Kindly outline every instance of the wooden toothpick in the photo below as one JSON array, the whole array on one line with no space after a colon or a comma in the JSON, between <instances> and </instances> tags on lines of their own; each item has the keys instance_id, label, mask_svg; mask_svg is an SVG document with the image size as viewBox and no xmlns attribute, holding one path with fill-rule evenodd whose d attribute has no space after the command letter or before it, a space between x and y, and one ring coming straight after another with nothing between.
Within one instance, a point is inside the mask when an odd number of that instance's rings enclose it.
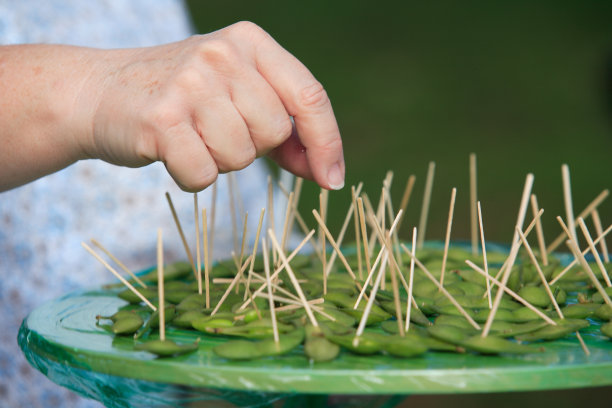
<instances>
[{"instance_id":1,"label":"wooden toothpick","mask_svg":"<svg viewBox=\"0 0 612 408\"><path fill-rule=\"evenodd\" d=\"M340 247L342 246L343 240L351 218L354 212L354 207L351 203L348 210L346 215L342 226L336 240L337 245ZM335 263L337 257L337 253L333 252L330 256L325 271L327 277L332 269ZM361 182L355 191L355 196L359 196L362 186ZM354 189L354 186L351 188Z\"/></svg>"},{"instance_id":2,"label":"wooden toothpick","mask_svg":"<svg viewBox=\"0 0 612 408\"><path fill-rule=\"evenodd\" d=\"M568 165L563 163L562 168L563 192L567 223L569 230L571 234L571 238L578 244L578 241L575 224L573 209L573 203L571 194L571 190L569 169Z\"/></svg>"},{"instance_id":3,"label":"wooden toothpick","mask_svg":"<svg viewBox=\"0 0 612 408\"><path fill-rule=\"evenodd\" d=\"M603 230L601 221L598 210L596 208L592 213L592 218L595 229L597 236L601 236L603 234ZM606 240L603 238L600 242L601 251L603 255L604 262L609 263L610 261Z\"/></svg>"},{"instance_id":4,"label":"wooden toothpick","mask_svg":"<svg viewBox=\"0 0 612 408\"><path fill-rule=\"evenodd\" d=\"M404 215L410 200L413 189L415 183L416 177L415 175L410 175L407 181L402 198L400 205L400 211L401 209ZM402 217L398 226L398 232L400 231L403 221L404 217Z\"/></svg>"},{"instance_id":5,"label":"wooden toothpick","mask_svg":"<svg viewBox=\"0 0 612 408\"><path fill-rule=\"evenodd\" d=\"M219 301L214 309L211 313L211 316L215 314L219 309L231 292L231 291L236 284L241 278L242 274L246 268L249 264L252 258L250 255L245 261L226 290Z\"/></svg>"},{"instance_id":6,"label":"wooden toothpick","mask_svg":"<svg viewBox=\"0 0 612 408\"><path fill-rule=\"evenodd\" d=\"M519 235L522 242L525 248L532 263L536 269L537 273L541 280L545 290L551 301L557 313L560 318L564 318L563 314L561 311L553 293L552 292L544 274L527 240L522 231L518 230Z\"/></svg>"},{"instance_id":7,"label":"wooden toothpick","mask_svg":"<svg viewBox=\"0 0 612 408\"><path fill-rule=\"evenodd\" d=\"M268 190L267 205L268 219L267 228L276 231L275 226L274 204L273 187L272 180L271 176L268 176ZM276 251L272 251L273 265L277 266L277 256Z\"/></svg>"},{"instance_id":8,"label":"wooden toothpick","mask_svg":"<svg viewBox=\"0 0 612 408\"><path fill-rule=\"evenodd\" d=\"M322 269L323 277L322 275L323 285L323 294L326 295L327 293L327 275L326 270L327 256L325 234L323 230L323 225L325 225L327 212L327 199L328 195L327 190L322 188L319 197L319 210L321 215L322 221L319 225L319 240L322 251L323 256L322 261Z\"/></svg>"},{"instance_id":9,"label":"wooden toothpick","mask_svg":"<svg viewBox=\"0 0 612 408\"><path fill-rule=\"evenodd\" d=\"M509 288L501 283L501 282L494 277L485 273L486 272L469 260L465 260L466 264L472 268L475 271L480 274L488 280L489 280L499 288L512 297L520 303L531 310L548 323L552 325L556 325L556 322L551 319L537 308L535 307Z\"/></svg>"},{"instance_id":10,"label":"wooden toothpick","mask_svg":"<svg viewBox=\"0 0 612 408\"><path fill-rule=\"evenodd\" d=\"M380 229L381 231L386 228L385 207L387 191L383 186L381 193L381 198L380 198L382 206L381 209L380 225L381 225ZM381 290L386 290L386 282L387 280L385 275L382 280L380 285ZM382 248L384 245L384 238L381 234L378 238ZM372 222L376 225L376 219ZM375 235L377 234L372 234Z\"/></svg>"},{"instance_id":11,"label":"wooden toothpick","mask_svg":"<svg viewBox=\"0 0 612 408\"><path fill-rule=\"evenodd\" d=\"M361 237L360 230L359 220L359 216L357 208L357 196L354 184L351 188L351 196L352 200L353 216L355 232L355 244L357 253L358 267L358 271L359 279L363 281L363 266Z\"/></svg>"},{"instance_id":12,"label":"wooden toothpick","mask_svg":"<svg viewBox=\"0 0 612 408\"><path fill-rule=\"evenodd\" d=\"M361 290L362 286L358 280L348 262L342 253L339 247L333 238L327 227L321 217L315 209L312 210L313 214L323 231L328 240L334 249L338 254L338 256L349 274L358 288Z\"/></svg>"},{"instance_id":13,"label":"wooden toothpick","mask_svg":"<svg viewBox=\"0 0 612 408\"><path fill-rule=\"evenodd\" d=\"M280 293L282 293L290 298L295 300L301 303L301 302L298 296L292 293L286 289L282 286L281 285L282 281L277 282L279 283L272 282L272 289L277 291ZM260 282L266 283L266 289L268 284L266 278L258 274L257 272L253 272L253 276L257 278ZM298 279L298 282L303 283L304 283L304 281ZM259 293L256 295L261 296L262 294L263 293Z\"/></svg>"},{"instance_id":14,"label":"wooden toothpick","mask_svg":"<svg viewBox=\"0 0 612 408\"><path fill-rule=\"evenodd\" d=\"M205 291L206 309L210 308L210 264L208 244L208 235L207 216L206 207L202 211L202 232L203 236L204 258L205 282Z\"/></svg>"},{"instance_id":15,"label":"wooden toothpick","mask_svg":"<svg viewBox=\"0 0 612 408\"><path fill-rule=\"evenodd\" d=\"M575 333L578 340L584 352L587 357L591 354L587 346L579 332L580 331L576 331Z\"/></svg>"},{"instance_id":16,"label":"wooden toothpick","mask_svg":"<svg viewBox=\"0 0 612 408\"><path fill-rule=\"evenodd\" d=\"M530 246L525 237L520 230L518 231L532 263L535 266L542 283L548 295L559 318L563 319L565 318L550 288L542 270L539 265L535 256ZM583 350L588 357L590 352L580 334L578 330L575 333L580 343Z\"/></svg>"},{"instance_id":17,"label":"wooden toothpick","mask_svg":"<svg viewBox=\"0 0 612 408\"><path fill-rule=\"evenodd\" d=\"M362 297L367 297L365 294L367 288L370 282L373 277L375 271L378 264L382 258L386 248L386 243L383 237L384 235L381 228L377 223L374 215L370 214L371 221L374 228L374 233L378 238L381 244L381 248L379 251L378 255L369 272L365 282L355 303L353 309L357 308L361 301ZM403 212L400 211L393 222L390 229L391 233L396 229ZM392 254L389 259L394 260ZM407 291L407 284L404 285ZM400 276L404 282L402 274Z\"/></svg>"},{"instance_id":18,"label":"wooden toothpick","mask_svg":"<svg viewBox=\"0 0 612 408\"><path fill-rule=\"evenodd\" d=\"M479 200L477 203L477 212L480 231L481 244L482 248L484 270L487 276L489 275L488 264L487 259L487 255L485 243L484 230L482 218L481 204ZM490 310L492 305L489 279L485 278L487 294L488 304Z\"/></svg>"},{"instance_id":19,"label":"wooden toothpick","mask_svg":"<svg viewBox=\"0 0 612 408\"><path fill-rule=\"evenodd\" d=\"M534 177L531 173L527 175L524 187L516 223L515 226L523 230L523 226L527 211L528 203L533 185ZM515 262L515 258L509 256L499 270L495 279L499 279L502 274L507 270L510 261ZM535 226L538 218L540 217L544 210L541 208L538 214L532 221L528 228L524 230L526 237ZM521 242L515 229L512 241L511 248L516 244L518 244L517 252L520 248ZM482 297L486 296L486 294Z\"/></svg>"},{"instance_id":20,"label":"wooden toothpick","mask_svg":"<svg viewBox=\"0 0 612 408\"><path fill-rule=\"evenodd\" d=\"M582 218L586 219L609 195L609 190L605 189L591 202L585 208L576 218ZM565 241L566 237L565 233L561 233L547 248L548 255L561 245Z\"/></svg>"},{"instance_id":21,"label":"wooden toothpick","mask_svg":"<svg viewBox=\"0 0 612 408\"><path fill-rule=\"evenodd\" d=\"M397 268L396 268L392 262L390 270L392 286L394 302L397 324L399 333L401 337L405 336L400 300L399 295L399 288L396 274L400 275L401 271ZM388 257L393 257L392 245L390 233L388 233L387 238L387 247ZM410 303L410 298L408 298L408 303Z\"/></svg>"},{"instance_id":22,"label":"wooden toothpick","mask_svg":"<svg viewBox=\"0 0 612 408\"><path fill-rule=\"evenodd\" d=\"M516 228L522 230L527 210L529 199L533 185L534 179L533 174L528 174L525 183L523 191L516 224L515 227L513 242L507 262L506 268L502 276L501 282L502 286L506 286L520 248L520 240ZM481 335L482 337L486 337L488 334L492 325L504 291L500 288L496 293L492 308L490 311Z\"/></svg>"},{"instance_id":23,"label":"wooden toothpick","mask_svg":"<svg viewBox=\"0 0 612 408\"><path fill-rule=\"evenodd\" d=\"M246 212L245 215L244 221L242 238L241 245L240 254L238 258L239 262L238 261L238 266L242 264L242 261L244 254L245 245L247 233L248 219L248 212ZM236 288L236 294L238 294L240 285L239 282ZM251 259L252 263L254 261L253 256ZM242 275L241 278L242 280Z\"/></svg>"},{"instance_id":24,"label":"wooden toothpick","mask_svg":"<svg viewBox=\"0 0 612 408\"><path fill-rule=\"evenodd\" d=\"M90 242L101 250L110 258L136 282L145 289L148 286L139 278L117 258L100 243L96 239L91 239Z\"/></svg>"},{"instance_id":25,"label":"wooden toothpick","mask_svg":"<svg viewBox=\"0 0 612 408\"><path fill-rule=\"evenodd\" d=\"M293 190L294 196L292 207L291 216L289 223L289 231L293 231L293 225L295 217L295 214L298 214L298 209L299 201L301 196L301 192L304 180L300 177L296 177Z\"/></svg>"},{"instance_id":26,"label":"wooden toothpick","mask_svg":"<svg viewBox=\"0 0 612 408\"><path fill-rule=\"evenodd\" d=\"M365 213L368 218L365 219L369 224L373 223L370 220L370 214L374 220L378 221L380 217L375 213L369 198L367 194L363 192L362 196L363 202L365 209ZM374 248L376 236L373 230L367 240L368 249L370 254L374 253Z\"/></svg>"},{"instance_id":27,"label":"wooden toothpick","mask_svg":"<svg viewBox=\"0 0 612 408\"><path fill-rule=\"evenodd\" d=\"M363 201L361 197L357 198L357 202L359 213L360 225L362 242L363 242L364 255L366 266L366 273L368 276L371 272L370 254L367 239L368 235L367 235L365 215Z\"/></svg>"},{"instance_id":28,"label":"wooden toothpick","mask_svg":"<svg viewBox=\"0 0 612 408\"><path fill-rule=\"evenodd\" d=\"M284 268L288 275L300 299L303 303L306 313L310 321L313 326L318 327L318 323L306 298L298 281L297 280L288 260L277 240L273 230L268 230L268 234L280 258L283 263Z\"/></svg>"},{"instance_id":29,"label":"wooden toothpick","mask_svg":"<svg viewBox=\"0 0 612 408\"><path fill-rule=\"evenodd\" d=\"M363 333L369 315L379 287L382 279L383 279L385 272L388 257L388 253L389 252L385 251L378 274L371 291L369 297L368 301L365 307L362 315L357 329L356 334L353 340L353 346L357 346L359 342L359 338Z\"/></svg>"},{"instance_id":30,"label":"wooden toothpick","mask_svg":"<svg viewBox=\"0 0 612 408\"><path fill-rule=\"evenodd\" d=\"M238 231L236 210L234 182L233 173L227 173L227 181L228 189L230 217L231 221L232 231L232 235L234 248L234 252L238 254Z\"/></svg>"},{"instance_id":31,"label":"wooden toothpick","mask_svg":"<svg viewBox=\"0 0 612 408\"><path fill-rule=\"evenodd\" d=\"M548 256L545 243L541 219L538 219L536 223L536 231L540 253L542 258L542 262L544 266L548 266ZM539 209L537 199L535 194L531 194L531 202L532 210L534 217L538 213Z\"/></svg>"},{"instance_id":32,"label":"wooden toothpick","mask_svg":"<svg viewBox=\"0 0 612 408\"><path fill-rule=\"evenodd\" d=\"M130 290L142 300L154 311L158 309L132 285L101 257L90 248L86 243L82 242L81 245L93 256L100 262L116 277Z\"/></svg>"},{"instance_id":33,"label":"wooden toothpick","mask_svg":"<svg viewBox=\"0 0 612 408\"><path fill-rule=\"evenodd\" d=\"M174 206L170 194L166 191L165 195L178 231L185 250L187 256L192 268L195 277L197 280L197 275L194 260L190 249L186 239Z\"/></svg>"},{"instance_id":34,"label":"wooden toothpick","mask_svg":"<svg viewBox=\"0 0 612 408\"><path fill-rule=\"evenodd\" d=\"M422 206L419 224L419 234L417 247L421 249L425 240L427 221L433 186L435 169L435 162L431 161L429 164L428 169Z\"/></svg>"},{"instance_id":35,"label":"wooden toothpick","mask_svg":"<svg viewBox=\"0 0 612 408\"><path fill-rule=\"evenodd\" d=\"M449 211L447 225L445 240L443 257L442 262L440 280L440 285L443 286L444 284L444 278L445 272L451 233L453 218L456 195L456 188L453 188L452 190Z\"/></svg>"},{"instance_id":36,"label":"wooden toothpick","mask_svg":"<svg viewBox=\"0 0 612 408\"><path fill-rule=\"evenodd\" d=\"M165 341L165 313L164 290L164 272L163 253L163 249L162 230L158 228L157 239L157 264L158 286L159 312L158 314L159 318L159 332L160 340Z\"/></svg>"},{"instance_id":37,"label":"wooden toothpick","mask_svg":"<svg viewBox=\"0 0 612 408\"><path fill-rule=\"evenodd\" d=\"M202 295L201 257L200 244L200 235L199 214L199 210L197 193L194 193L193 198L194 196L194 215L196 231L196 274L198 289L198 293Z\"/></svg>"},{"instance_id":38,"label":"wooden toothpick","mask_svg":"<svg viewBox=\"0 0 612 408\"><path fill-rule=\"evenodd\" d=\"M299 212L298 208L296 206L296 199L294 199L293 210L292 214L294 219L298 222L298 225L302 231L303 235L308 235L309 231L310 231L303 218ZM318 258L323 262L323 258L321 249L317 243L316 239L311 239L310 244ZM288 198L290 193L279 183L279 190ZM297 179L300 180L300 178Z\"/></svg>"},{"instance_id":39,"label":"wooden toothpick","mask_svg":"<svg viewBox=\"0 0 612 408\"><path fill-rule=\"evenodd\" d=\"M394 257L395 261L398 265L400 269L403 269L403 260L401 256L401 251L399 245L400 242L398 234L398 227L392 232L392 244L395 256ZM395 219L396 215L393 208L392 197L390 189L390 185L384 185L385 192L386 204L389 220ZM402 216L404 211L402 209ZM400 276L404 276L400 274Z\"/></svg>"},{"instance_id":40,"label":"wooden toothpick","mask_svg":"<svg viewBox=\"0 0 612 408\"><path fill-rule=\"evenodd\" d=\"M590 249L606 283L608 287L612 286L608 273L605 268L599 255L592 238L584 221L582 218L578 218L578 222L581 229Z\"/></svg>"},{"instance_id":41,"label":"wooden toothpick","mask_svg":"<svg viewBox=\"0 0 612 408\"><path fill-rule=\"evenodd\" d=\"M248 222L248 212L245 212L245 214L243 226L243 230L241 244L240 254L239 256L240 264L243 264L242 263L246 241Z\"/></svg>"},{"instance_id":42,"label":"wooden toothpick","mask_svg":"<svg viewBox=\"0 0 612 408\"><path fill-rule=\"evenodd\" d=\"M208 263L207 263L210 268L210 262L213 261L214 253L214 244L216 221L216 204L217 192L218 186L216 181L212 186L211 207L210 228L209 251L210 257Z\"/></svg>"},{"instance_id":43,"label":"wooden toothpick","mask_svg":"<svg viewBox=\"0 0 612 408\"><path fill-rule=\"evenodd\" d=\"M278 348L279 342L279 336L277 324L276 319L276 315L274 307L274 303L272 291L272 286L270 277L269 256L268 249L266 244L266 240L263 240L262 243L264 264L264 268L266 280L268 288L269 304L271 318L272 322L274 341Z\"/></svg>"},{"instance_id":44,"label":"wooden toothpick","mask_svg":"<svg viewBox=\"0 0 612 408\"><path fill-rule=\"evenodd\" d=\"M430 281L432 281L443 294L468 321L475 329L480 330L480 326L478 324L465 310L457 301L438 281L431 273L422 262L417 259L407 247L403 244L401 244L402 249L414 260L416 264L419 268L426 276Z\"/></svg>"},{"instance_id":45,"label":"wooden toothpick","mask_svg":"<svg viewBox=\"0 0 612 408\"><path fill-rule=\"evenodd\" d=\"M252 275L255 262L254 261L256 257L261 230L263 225L263 221L265 213L265 208L262 208L260 214L257 231L256 232L252 255L252 261L250 265L248 274L244 300L249 296L251 292L250 287L250 280Z\"/></svg>"},{"instance_id":46,"label":"wooden toothpick","mask_svg":"<svg viewBox=\"0 0 612 408\"><path fill-rule=\"evenodd\" d=\"M283 228L281 239L281 248L286 251L286 245L288 237L291 231L289 228L290 221L292 217L293 208L294 192L291 192L288 197Z\"/></svg>"},{"instance_id":47,"label":"wooden toothpick","mask_svg":"<svg viewBox=\"0 0 612 408\"><path fill-rule=\"evenodd\" d=\"M534 218L528 226L524 231L524 236L529 236L530 232L534 229L537 222L541 217L544 211L544 209L540 209ZM495 276L498 280L503 273L508 265L508 263L510 259L506 257L506 261L503 263L496 276ZM520 238L518 242L519 244L519 248L521 244ZM486 292L483 296L483 299L486 295Z\"/></svg>"},{"instance_id":48,"label":"wooden toothpick","mask_svg":"<svg viewBox=\"0 0 612 408\"><path fill-rule=\"evenodd\" d=\"M394 255L393 248L389 246L387 241L384 237L385 235L380 226L374 221L373 225L375 228L375 232L378 238L381 245L381 250L382 252L385 248L389 251L388 262L395 270L400 271L402 269L399 264ZM399 212L396 216L392 223L389 234L393 235L393 232L397 230L397 227L402 216L402 212ZM405 290L408 291L408 284L405 280L404 276L399 272L399 276ZM381 289L383 289L382 284L381 285Z\"/></svg>"},{"instance_id":49,"label":"wooden toothpick","mask_svg":"<svg viewBox=\"0 0 612 408\"><path fill-rule=\"evenodd\" d=\"M576 241L571 238L571 232L564 222L561 217L557 216L557 220L566 234L569 239L566 242L566 244L580 264L584 272L588 275L596 289L598 290L607 304L612 307L612 301L602 286L592 270L589 265L584 256L580 250L578 245Z\"/></svg>"},{"instance_id":50,"label":"wooden toothpick","mask_svg":"<svg viewBox=\"0 0 612 408\"><path fill-rule=\"evenodd\" d=\"M593 284L597 290L601 295L605 303L611 307L612 307L612 301L607 293L600 283L584 257L580 251L580 250L574 241L569 240L565 242L574 255L578 260L583 269L587 274L591 280Z\"/></svg>"},{"instance_id":51,"label":"wooden toothpick","mask_svg":"<svg viewBox=\"0 0 612 408\"><path fill-rule=\"evenodd\" d=\"M299 252L304 245L308 242L315 233L315 231L313 228L308 234L302 241L293 251L287 258L287 261L291 261ZM275 280L280 272L286 267L282 261L281 265L277 267L277 268L271 276L271 280ZM252 297L256 296L264 290L268 285L264 282L262 286L261 286L254 292ZM246 300L241 306L238 310L239 312L243 310L252 302L252 298Z\"/></svg>"},{"instance_id":52,"label":"wooden toothpick","mask_svg":"<svg viewBox=\"0 0 612 408\"><path fill-rule=\"evenodd\" d=\"M368 196L366 193L362 194L362 195L366 211L366 215L372 214L372 217L378 222L381 220L383 215L381 214L382 194L379 200L379 206L375 212ZM367 240L368 244L369 252L373 254L376 237L374 231L371 231L371 233Z\"/></svg>"},{"instance_id":53,"label":"wooden toothpick","mask_svg":"<svg viewBox=\"0 0 612 408\"><path fill-rule=\"evenodd\" d=\"M469 156L470 189L470 222L472 255L475 256L478 254L478 237L477 214L476 201L477 203L477 185L476 154L472 152Z\"/></svg>"},{"instance_id":54,"label":"wooden toothpick","mask_svg":"<svg viewBox=\"0 0 612 408\"><path fill-rule=\"evenodd\" d=\"M413 281L414 275L414 270L416 255L417 230L418 228L414 227L412 237L412 248L411 256L409 277L408 288L408 295L407 306L405 327L405 331L408 332L409 330L411 312L412 298Z\"/></svg>"},{"instance_id":55,"label":"wooden toothpick","mask_svg":"<svg viewBox=\"0 0 612 408\"><path fill-rule=\"evenodd\" d=\"M579 262L575 259L567 265L561 273L560 273L553 279L549 283L549 285L553 285L555 283L560 279ZM594 244L597 244L609 234L612 230L612 224L607 229L600 234L598 238L594 240ZM587 248L581 252L584 257L590 250L590 248Z\"/></svg>"}]
</instances>

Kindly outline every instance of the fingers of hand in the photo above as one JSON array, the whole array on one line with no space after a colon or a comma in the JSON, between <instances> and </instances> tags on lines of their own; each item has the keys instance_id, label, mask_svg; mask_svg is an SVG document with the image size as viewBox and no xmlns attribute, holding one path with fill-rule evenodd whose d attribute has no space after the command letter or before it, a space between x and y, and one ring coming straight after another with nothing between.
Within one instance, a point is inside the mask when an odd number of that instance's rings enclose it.
<instances>
[{"instance_id":1,"label":"fingers of hand","mask_svg":"<svg viewBox=\"0 0 612 408\"><path fill-rule=\"evenodd\" d=\"M325 188L336 190L340 189L344 186L345 168L342 144L339 131L330 102L324 89L318 82L301 91L301 112L295 115L296 130L301 142L306 147L306 155L316 181Z\"/></svg>"},{"instance_id":2,"label":"fingers of hand","mask_svg":"<svg viewBox=\"0 0 612 408\"><path fill-rule=\"evenodd\" d=\"M291 134L291 121L280 99L275 91L256 69L254 62L243 50L240 39L233 39L221 32L190 39L195 45L185 64L179 66L178 83L180 90L192 110L191 115L195 127L221 172L243 169L252 162L254 158L265 154L285 141ZM179 71L185 71L187 75L181 75Z\"/></svg>"},{"instance_id":3,"label":"fingers of hand","mask_svg":"<svg viewBox=\"0 0 612 408\"><path fill-rule=\"evenodd\" d=\"M290 138L270 152L269 156L282 167L298 176L312 180L313 176L306 154L306 149L299 140L294 126L293 128L293 132Z\"/></svg>"},{"instance_id":4,"label":"fingers of hand","mask_svg":"<svg viewBox=\"0 0 612 408\"><path fill-rule=\"evenodd\" d=\"M266 154L281 144L291 136L292 128L291 120L278 96L271 86L264 80L258 72L252 69L248 69L242 74L241 78L233 83L231 93L232 100L247 126L258 157Z\"/></svg>"},{"instance_id":5,"label":"fingers of hand","mask_svg":"<svg viewBox=\"0 0 612 408\"><path fill-rule=\"evenodd\" d=\"M194 130L191 124L185 123L181 124L169 129L165 132L159 144L160 156L160 160L165 164L168 171L180 188L186 191L194 192L202 190L211 184L216 180L218 173L217 165L200 137Z\"/></svg>"},{"instance_id":6,"label":"fingers of hand","mask_svg":"<svg viewBox=\"0 0 612 408\"><path fill-rule=\"evenodd\" d=\"M196 112L196 124L198 132L220 171L225 172L242 169L252 163L256 156L256 150L244 120L236 108L227 97L221 97L208 102L213 104L215 108L204 106Z\"/></svg>"},{"instance_id":7,"label":"fingers of hand","mask_svg":"<svg viewBox=\"0 0 612 408\"><path fill-rule=\"evenodd\" d=\"M301 142L307 150L307 159L314 178L323 188L338 189L344 185L344 162L341 139L337 123L326 91L302 63L284 49L262 30L247 24L239 27L235 30L248 32L253 42L253 57L258 70L279 96L288 113L294 117L298 135Z\"/></svg>"},{"instance_id":8,"label":"fingers of hand","mask_svg":"<svg viewBox=\"0 0 612 408\"><path fill-rule=\"evenodd\" d=\"M165 60L172 60L173 64L159 93L152 94L162 99L152 102L156 112L165 102L171 102L168 108L183 111L169 123L154 123L154 133L159 141L157 153L179 185L186 190L197 190L205 187L213 181L218 173L241 169L251 163L256 156L272 151L272 156L285 168L307 178L313 178L323 187L333 189L341 188L344 182L344 164L340 134L327 94L321 85L301 63L258 27L249 23L240 23L210 35L192 38L184 43L177 43L177 48L186 47ZM297 133L290 139L291 125L289 115L294 116ZM155 75L163 71L155 68ZM143 107L152 105L143 102Z\"/></svg>"}]
</instances>

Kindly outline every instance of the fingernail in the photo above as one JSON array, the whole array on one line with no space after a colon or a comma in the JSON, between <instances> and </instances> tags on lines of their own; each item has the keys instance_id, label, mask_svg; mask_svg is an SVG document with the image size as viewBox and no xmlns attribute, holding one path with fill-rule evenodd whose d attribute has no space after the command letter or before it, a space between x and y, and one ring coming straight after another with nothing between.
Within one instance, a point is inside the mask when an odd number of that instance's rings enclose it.
<instances>
[{"instance_id":1,"label":"fingernail","mask_svg":"<svg viewBox=\"0 0 612 408\"><path fill-rule=\"evenodd\" d=\"M328 183L330 188L334 190L339 190L343 188L345 183L344 182L344 173L341 166L339 162L337 162L329 169L328 174Z\"/></svg>"}]
</instances>

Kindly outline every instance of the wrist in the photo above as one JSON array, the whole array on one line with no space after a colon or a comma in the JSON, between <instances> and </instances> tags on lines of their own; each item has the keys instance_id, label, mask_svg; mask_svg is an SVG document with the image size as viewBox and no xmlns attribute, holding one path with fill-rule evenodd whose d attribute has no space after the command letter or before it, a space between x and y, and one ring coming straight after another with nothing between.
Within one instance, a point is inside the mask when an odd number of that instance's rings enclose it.
<instances>
[{"instance_id":1,"label":"wrist","mask_svg":"<svg viewBox=\"0 0 612 408\"><path fill-rule=\"evenodd\" d=\"M81 57L78 79L71 86L72 98L66 106L69 121L65 123L76 160L89 159L99 159L102 155L100 149L95 140L94 129L94 121L106 83L112 75L112 50L85 49Z\"/></svg>"}]
</instances>

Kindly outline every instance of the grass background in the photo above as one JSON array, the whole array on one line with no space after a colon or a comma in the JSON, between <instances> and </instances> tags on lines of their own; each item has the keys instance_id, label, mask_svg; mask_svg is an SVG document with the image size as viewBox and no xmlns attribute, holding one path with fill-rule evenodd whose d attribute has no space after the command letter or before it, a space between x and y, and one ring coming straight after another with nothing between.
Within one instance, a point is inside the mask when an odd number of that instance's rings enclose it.
<instances>
[{"instance_id":1,"label":"grass background","mask_svg":"<svg viewBox=\"0 0 612 408\"><path fill-rule=\"evenodd\" d=\"M444 238L451 187L459 188L452 239L469 239L469 217L468 154L474 151L478 157L478 194L482 203L487 239L502 242L510 241L526 173L535 173L534 191L544 212L545 234L550 240L561 231L553 217L564 214L560 164L570 165L575 213L579 212L601 191L612 186L612 1L538 1L491 2L482 0L420 2L410 1L238 1L188 1L189 5L197 31L206 33L241 20L252 20L271 34L280 44L300 59L327 88L344 140L347 186L363 181L370 196L377 199L386 170L394 170L393 197L398 204L408 175L416 174L417 181L402 232L405 238L413 225L417 225L428 162L434 160L437 165L427 237L435 240ZM540 405L574 406L581 399L612 392L609 388L593 392L495 394L450 398L463 406L516 406L517 402L526 407ZM350 190L330 194L330 223L333 231L337 231L347 207ZM303 215L317 205L318 187L308 182L301 204ZM414 397L419 406L443 406L449 402L449 397ZM608 199L600 209L605 226L612 222L612 199Z\"/></svg>"}]
</instances>

